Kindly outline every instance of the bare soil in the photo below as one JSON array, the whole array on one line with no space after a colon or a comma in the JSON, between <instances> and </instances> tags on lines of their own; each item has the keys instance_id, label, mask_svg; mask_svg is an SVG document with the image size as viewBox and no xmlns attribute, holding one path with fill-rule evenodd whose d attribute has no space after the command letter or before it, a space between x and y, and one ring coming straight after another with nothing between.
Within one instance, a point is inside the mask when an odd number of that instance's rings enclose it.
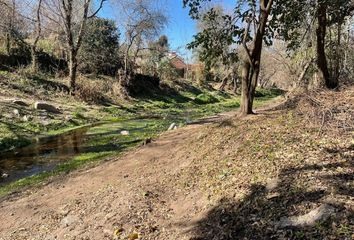
<instances>
[{"instance_id":1,"label":"bare soil","mask_svg":"<svg viewBox=\"0 0 354 240\"><path fill-rule=\"evenodd\" d=\"M53 180L38 188L33 188L17 195L8 197L0 202L0 240L27 239L218 239L353 239L353 172L354 151L352 142L354 121L354 92L352 87L339 92L322 92L308 100L289 102L257 111L257 115L246 117L234 116L234 114L219 115L176 130L164 133L150 144L138 148L93 168L81 170ZM317 217L315 223L301 227L293 226L280 227L280 222L288 217L305 216L322 206L330 206L331 212L325 218ZM325 105L315 101L317 97L330 104ZM326 109L322 111L313 110L319 108ZM311 105L312 101L316 102L317 106Z\"/></svg>"}]
</instances>

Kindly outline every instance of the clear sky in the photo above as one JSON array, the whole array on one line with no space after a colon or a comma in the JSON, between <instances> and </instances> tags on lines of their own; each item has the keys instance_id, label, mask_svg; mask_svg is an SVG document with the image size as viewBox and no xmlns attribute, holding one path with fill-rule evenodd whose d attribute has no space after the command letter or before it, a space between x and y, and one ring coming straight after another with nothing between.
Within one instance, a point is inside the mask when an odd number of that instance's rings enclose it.
<instances>
[{"instance_id":1,"label":"clear sky","mask_svg":"<svg viewBox=\"0 0 354 240\"><path fill-rule=\"evenodd\" d=\"M177 52L189 62L191 61L192 53L185 48L185 45L192 41L193 37L196 33L196 23L192 20L188 14L188 8L183 8L183 0L163 0L160 2L167 5L162 7L165 8L169 21L163 33L168 36L170 45L172 50ZM100 16L114 19L117 10L109 4L107 4L101 12ZM211 2L222 4L227 8L231 8L236 0L214 0Z\"/></svg>"}]
</instances>

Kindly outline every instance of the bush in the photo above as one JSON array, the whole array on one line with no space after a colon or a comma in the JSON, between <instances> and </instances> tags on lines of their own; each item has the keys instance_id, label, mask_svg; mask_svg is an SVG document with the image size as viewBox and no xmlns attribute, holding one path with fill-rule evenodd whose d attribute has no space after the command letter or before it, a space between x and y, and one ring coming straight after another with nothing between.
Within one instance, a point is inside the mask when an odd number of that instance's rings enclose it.
<instances>
[{"instance_id":1,"label":"bush","mask_svg":"<svg viewBox=\"0 0 354 240\"><path fill-rule=\"evenodd\" d=\"M196 97L194 101L198 104L207 104L219 102L219 100L215 97L212 95L208 93L203 93L201 94L200 94Z\"/></svg>"},{"instance_id":2,"label":"bush","mask_svg":"<svg viewBox=\"0 0 354 240\"><path fill-rule=\"evenodd\" d=\"M102 101L103 103L106 98L104 94L108 92L110 90L106 89L108 88L106 81L102 80L92 80L81 76L78 80L77 85L76 95L81 99L86 102L101 103Z\"/></svg>"},{"instance_id":3,"label":"bush","mask_svg":"<svg viewBox=\"0 0 354 240\"><path fill-rule=\"evenodd\" d=\"M284 91L280 89L275 88L271 89L257 88L255 93L255 97L275 97L280 95L284 93Z\"/></svg>"},{"instance_id":4,"label":"bush","mask_svg":"<svg viewBox=\"0 0 354 240\"><path fill-rule=\"evenodd\" d=\"M118 69L120 65L118 52L119 44L119 35L118 30L113 21L105 19L99 18L93 18L88 21L84 37L83 38L82 46L79 53L80 64L79 68L82 73L87 73L102 74L107 75L114 76Z\"/></svg>"}]
</instances>

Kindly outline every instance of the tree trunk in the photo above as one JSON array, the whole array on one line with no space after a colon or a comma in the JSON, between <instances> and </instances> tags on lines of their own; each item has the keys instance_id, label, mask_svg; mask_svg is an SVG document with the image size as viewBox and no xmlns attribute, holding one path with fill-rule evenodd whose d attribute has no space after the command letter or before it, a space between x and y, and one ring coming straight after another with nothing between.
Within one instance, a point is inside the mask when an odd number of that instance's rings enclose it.
<instances>
[{"instance_id":1,"label":"tree trunk","mask_svg":"<svg viewBox=\"0 0 354 240\"><path fill-rule=\"evenodd\" d=\"M337 28L337 44L336 48L335 71L335 78L338 80L340 76L340 68L342 56L341 55L341 49L340 51L341 45L341 29L342 25L339 21Z\"/></svg>"},{"instance_id":2,"label":"tree trunk","mask_svg":"<svg viewBox=\"0 0 354 240\"><path fill-rule=\"evenodd\" d=\"M70 87L72 92L75 92L76 88L76 84L77 70L77 64L78 66L76 55L77 57L77 53L75 49L71 49L69 55L69 71Z\"/></svg>"},{"instance_id":3,"label":"tree trunk","mask_svg":"<svg viewBox=\"0 0 354 240\"><path fill-rule=\"evenodd\" d=\"M31 56L32 64L31 68L34 73L37 73L39 68L38 63L38 55L36 49L36 48L33 44L31 47Z\"/></svg>"},{"instance_id":4,"label":"tree trunk","mask_svg":"<svg viewBox=\"0 0 354 240\"><path fill-rule=\"evenodd\" d=\"M6 38L5 42L6 40L5 46L6 44L6 51L9 56L11 53L11 37L9 32L7 32L6 34Z\"/></svg>"},{"instance_id":5,"label":"tree trunk","mask_svg":"<svg viewBox=\"0 0 354 240\"><path fill-rule=\"evenodd\" d=\"M317 10L317 14L318 24L316 31L317 41L317 49L316 47L317 55L317 67L319 72L319 76L321 80L325 83L326 87L332 89L336 88L338 85L338 79L332 78L331 78L329 73L327 60L325 50L325 44L326 30L327 18L326 13L327 15L327 5L324 3L320 4Z\"/></svg>"},{"instance_id":6,"label":"tree trunk","mask_svg":"<svg viewBox=\"0 0 354 240\"><path fill-rule=\"evenodd\" d=\"M257 84L260 70L261 55L262 53L263 37L265 33L265 29L267 24L268 18L273 2L272 0L260 0L260 14L258 27L253 41L253 48L251 52L248 50L244 39L244 47L248 56L248 59L245 58L242 73L242 86L241 109L241 114L245 115L249 114L253 114L253 103ZM246 30L248 35L250 22Z\"/></svg>"},{"instance_id":7,"label":"tree trunk","mask_svg":"<svg viewBox=\"0 0 354 240\"><path fill-rule=\"evenodd\" d=\"M237 94L237 90L238 86L237 83L237 79L234 75L233 80L233 91L236 95Z\"/></svg>"},{"instance_id":8,"label":"tree trunk","mask_svg":"<svg viewBox=\"0 0 354 240\"><path fill-rule=\"evenodd\" d=\"M34 41L30 48L31 48L32 67L32 71L35 73L37 73L39 69L38 62L38 60L37 45L40 38L41 32L41 19L40 15L42 2L44 0L39 0L38 6L36 12L37 19L36 20L36 36Z\"/></svg>"},{"instance_id":9,"label":"tree trunk","mask_svg":"<svg viewBox=\"0 0 354 240\"><path fill-rule=\"evenodd\" d=\"M224 91L228 81L228 76L224 77L221 84L219 88L220 91Z\"/></svg>"},{"instance_id":10,"label":"tree trunk","mask_svg":"<svg viewBox=\"0 0 354 240\"><path fill-rule=\"evenodd\" d=\"M242 71L242 86L241 105L241 114L245 115L247 114L251 114L253 113L252 108L252 104L250 92L250 85L251 81L249 81L251 68L250 63L246 60L244 60Z\"/></svg>"},{"instance_id":11,"label":"tree trunk","mask_svg":"<svg viewBox=\"0 0 354 240\"><path fill-rule=\"evenodd\" d=\"M303 81L308 70L311 65L311 64L313 60L311 60L307 62L303 68L303 70L299 76L297 80L297 83L299 87L308 87L305 85L309 85L304 82Z\"/></svg>"}]
</instances>

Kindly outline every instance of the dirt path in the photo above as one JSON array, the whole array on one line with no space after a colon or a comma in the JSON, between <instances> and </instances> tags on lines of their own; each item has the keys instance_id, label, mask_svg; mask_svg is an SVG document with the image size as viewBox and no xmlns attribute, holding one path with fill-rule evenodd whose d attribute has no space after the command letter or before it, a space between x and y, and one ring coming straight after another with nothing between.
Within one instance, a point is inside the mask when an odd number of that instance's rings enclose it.
<instances>
[{"instance_id":1,"label":"dirt path","mask_svg":"<svg viewBox=\"0 0 354 240\"><path fill-rule=\"evenodd\" d=\"M227 113L204 119L196 123L177 130L164 133L153 143L130 152L114 161L107 162L95 168L71 174L65 178L67 180L56 181L33 191L29 194L5 201L0 204L1 217L0 222L0 239L101 239L124 238L135 239L137 233L141 236L148 234L152 239L165 233L180 235L189 227L183 227L196 213L201 211L198 202L203 201L198 192L188 193L175 185L175 178L179 171L189 165L191 160L188 156L190 142L196 140L200 134L200 129L203 125L217 122L228 117L233 113ZM177 238L183 240L182 236Z\"/></svg>"}]
</instances>

